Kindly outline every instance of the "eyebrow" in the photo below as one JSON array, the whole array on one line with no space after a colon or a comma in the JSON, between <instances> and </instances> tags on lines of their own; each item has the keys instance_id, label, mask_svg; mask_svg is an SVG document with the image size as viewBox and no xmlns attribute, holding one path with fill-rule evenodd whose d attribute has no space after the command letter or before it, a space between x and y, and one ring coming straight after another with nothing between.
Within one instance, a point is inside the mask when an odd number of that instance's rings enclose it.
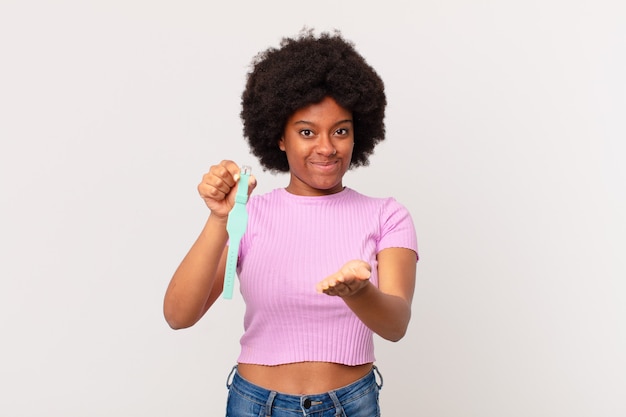
<instances>
[{"instance_id":1,"label":"eyebrow","mask_svg":"<svg viewBox=\"0 0 626 417\"><path fill-rule=\"evenodd\" d=\"M301 124L310 125L315 125L315 123L310 121L304 120L299 120L292 123L295 125ZM351 119L345 119L337 122L332 125L333 127L344 123L348 123L353 124L353 120Z\"/></svg>"}]
</instances>

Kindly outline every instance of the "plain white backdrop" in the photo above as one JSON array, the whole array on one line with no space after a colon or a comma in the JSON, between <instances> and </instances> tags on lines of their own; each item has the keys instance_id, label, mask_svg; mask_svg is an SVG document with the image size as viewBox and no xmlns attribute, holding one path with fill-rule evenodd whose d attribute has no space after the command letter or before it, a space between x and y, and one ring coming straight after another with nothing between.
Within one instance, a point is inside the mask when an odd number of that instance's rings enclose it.
<instances>
[{"instance_id":1,"label":"plain white backdrop","mask_svg":"<svg viewBox=\"0 0 626 417\"><path fill-rule=\"evenodd\" d=\"M417 228L421 257L409 335L396 344L376 339L378 364L386 380L381 399L384 416L474 417L521 416L615 417L626 415L626 256L625 117L626 113L626 3L618 0L470 1L450 0L364 2L359 0L303 2L273 1L0 1L0 415L9 417L54 416L222 416L225 408L225 378L237 356L243 309L240 296L217 304L193 329L170 331L161 314L162 297L172 273L199 232L208 214L194 187L211 164L225 158L252 165L261 193L286 184L287 178L262 171L241 136L240 96L252 56L306 26L321 30L339 29L383 76L388 93L387 140L377 149L370 166L348 173L344 183L368 195L394 196L411 210Z\"/></svg>"}]
</instances>

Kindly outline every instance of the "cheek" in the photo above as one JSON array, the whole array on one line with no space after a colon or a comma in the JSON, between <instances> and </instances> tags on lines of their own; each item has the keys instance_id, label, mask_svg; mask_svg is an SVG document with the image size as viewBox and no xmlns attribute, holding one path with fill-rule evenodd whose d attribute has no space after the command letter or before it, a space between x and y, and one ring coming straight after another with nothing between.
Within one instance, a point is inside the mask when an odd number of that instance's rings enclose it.
<instances>
[{"instance_id":1,"label":"cheek","mask_svg":"<svg viewBox=\"0 0 626 417\"><path fill-rule=\"evenodd\" d=\"M354 147L354 142L352 142L345 144L344 151L344 153L347 155L351 155L353 151Z\"/></svg>"}]
</instances>

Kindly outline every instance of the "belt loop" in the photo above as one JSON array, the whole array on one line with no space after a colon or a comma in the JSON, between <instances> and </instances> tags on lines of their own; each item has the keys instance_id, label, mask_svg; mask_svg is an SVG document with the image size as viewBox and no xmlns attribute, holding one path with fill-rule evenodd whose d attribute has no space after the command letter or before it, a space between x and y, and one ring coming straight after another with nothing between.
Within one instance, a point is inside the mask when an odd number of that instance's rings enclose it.
<instances>
[{"instance_id":1,"label":"belt loop","mask_svg":"<svg viewBox=\"0 0 626 417\"><path fill-rule=\"evenodd\" d=\"M272 409L273 402L277 393L276 391L271 391L265 406L265 416L267 417L271 417Z\"/></svg>"},{"instance_id":2,"label":"belt loop","mask_svg":"<svg viewBox=\"0 0 626 417\"><path fill-rule=\"evenodd\" d=\"M383 385L383 379L382 375L378 369L377 366L374 365L373 367L374 373L378 375L378 377L380 380L380 385L376 380L377 387L378 385L379 390L382 389Z\"/></svg>"},{"instance_id":3,"label":"belt loop","mask_svg":"<svg viewBox=\"0 0 626 417\"><path fill-rule=\"evenodd\" d=\"M232 378L234 374L237 369L237 365L235 365L231 370L227 378L226 385L227 389L231 389L230 388L232 384L232 381L231 376Z\"/></svg>"},{"instance_id":4,"label":"belt loop","mask_svg":"<svg viewBox=\"0 0 626 417\"><path fill-rule=\"evenodd\" d=\"M331 398L334 404L336 412L335 413L335 417L341 417L345 415L344 412L343 408L335 392L336 391L329 391L328 394Z\"/></svg>"}]
</instances>

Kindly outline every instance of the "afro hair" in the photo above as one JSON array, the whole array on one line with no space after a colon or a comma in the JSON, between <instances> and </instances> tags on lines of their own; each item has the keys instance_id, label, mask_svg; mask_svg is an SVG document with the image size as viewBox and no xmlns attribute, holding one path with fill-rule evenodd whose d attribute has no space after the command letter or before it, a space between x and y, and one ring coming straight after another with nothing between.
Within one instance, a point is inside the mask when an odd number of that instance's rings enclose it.
<instances>
[{"instance_id":1,"label":"afro hair","mask_svg":"<svg viewBox=\"0 0 626 417\"><path fill-rule=\"evenodd\" d=\"M270 48L258 54L253 60L242 97L242 110L240 115L243 122L243 132L252 152L258 159L263 168L275 172L289 172L289 166L285 153L279 150L278 144L288 118L296 111L311 104L317 103L329 95L339 104L352 112L354 127L354 147L350 168L367 165L377 143L385 138L384 118L386 102L383 80L355 49L353 44L343 38L339 32L321 33L317 38L310 29L304 29L296 38L283 38L279 48Z\"/></svg>"}]
</instances>

